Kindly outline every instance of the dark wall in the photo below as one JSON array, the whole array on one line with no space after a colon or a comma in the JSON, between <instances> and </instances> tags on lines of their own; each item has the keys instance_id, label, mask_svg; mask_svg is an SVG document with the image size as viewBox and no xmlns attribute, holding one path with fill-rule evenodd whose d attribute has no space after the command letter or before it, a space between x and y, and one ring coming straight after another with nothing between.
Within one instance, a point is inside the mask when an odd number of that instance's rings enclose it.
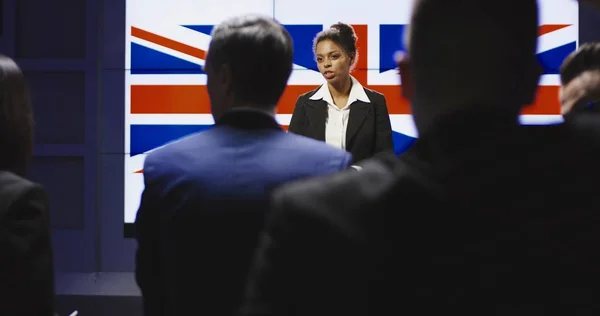
<instances>
[{"instance_id":1,"label":"dark wall","mask_svg":"<svg viewBox=\"0 0 600 316\"><path fill-rule=\"evenodd\" d=\"M51 220L55 258L55 270L61 272L133 271L133 240L123 240L123 154L125 14L125 0L3 0L0 36L0 51L14 58L22 68L30 85L36 120L35 146L31 178L44 185L51 198Z\"/></svg>"},{"instance_id":2,"label":"dark wall","mask_svg":"<svg viewBox=\"0 0 600 316\"><path fill-rule=\"evenodd\" d=\"M100 43L98 39L98 1L72 0L49 1L37 0L4 0L2 12L3 19L0 46L2 52L16 59L23 70L31 88L36 120L35 147L31 178L44 184L51 199L51 221L53 232L56 266L57 271L94 271L98 256L95 245L98 234L96 223L98 194L97 177L98 157L98 84L100 76L98 65Z\"/></svg>"},{"instance_id":3,"label":"dark wall","mask_svg":"<svg viewBox=\"0 0 600 316\"><path fill-rule=\"evenodd\" d=\"M102 187L101 204L101 221L102 231L99 263L100 271L119 272L129 272L134 270L134 263L135 240L124 238L124 118L125 86L125 53L125 9L124 0L95 0L105 2L104 19L104 31L102 39L103 47L102 54L104 62L102 76L102 123L101 128L102 132L101 179Z\"/></svg>"},{"instance_id":4,"label":"dark wall","mask_svg":"<svg viewBox=\"0 0 600 316\"><path fill-rule=\"evenodd\" d=\"M2 19L0 34L0 51L15 58L24 70L31 87L37 122L35 154L31 178L44 184L51 198L52 207L51 214L57 272L125 272L133 270L134 240L123 238L123 194L124 100L125 0L4 0L2 4ZM580 43L600 39L600 15L582 6L580 13Z\"/></svg>"},{"instance_id":5,"label":"dark wall","mask_svg":"<svg viewBox=\"0 0 600 316\"><path fill-rule=\"evenodd\" d=\"M600 11L596 10L592 8L587 5L580 5L579 16L580 23L579 28L579 43L580 45L587 42L600 41Z\"/></svg>"}]
</instances>

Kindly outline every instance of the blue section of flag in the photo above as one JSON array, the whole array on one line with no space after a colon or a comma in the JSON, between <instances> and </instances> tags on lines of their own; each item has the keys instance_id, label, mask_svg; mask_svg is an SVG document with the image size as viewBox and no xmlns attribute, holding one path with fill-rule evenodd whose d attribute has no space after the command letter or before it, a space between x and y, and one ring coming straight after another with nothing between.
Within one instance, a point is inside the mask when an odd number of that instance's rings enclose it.
<instances>
[{"instance_id":1,"label":"blue section of flag","mask_svg":"<svg viewBox=\"0 0 600 316\"><path fill-rule=\"evenodd\" d=\"M200 65L158 51L135 43L131 43L131 74L204 74ZM134 155L143 153L190 134L211 128L213 125L131 125L130 130L130 154ZM294 64L313 70L317 70L312 48L313 40L317 33L323 30L323 25L284 25L293 38L294 51ZM379 26L379 71L384 72L397 68L392 56L394 52L405 50L402 40L406 25L399 25L385 24ZM544 69L544 74L558 74L560 66L567 55L576 50L576 42L574 41L538 54L538 59ZM394 152L400 155L413 145L417 139L400 133L393 132ZM183 25L183 27L205 34L210 35L214 26L210 25Z\"/></svg>"},{"instance_id":2,"label":"blue section of flag","mask_svg":"<svg viewBox=\"0 0 600 316\"><path fill-rule=\"evenodd\" d=\"M130 125L130 155L132 156L144 153L173 141L177 140L187 135L203 131L210 129L214 125Z\"/></svg>"},{"instance_id":3,"label":"blue section of flag","mask_svg":"<svg viewBox=\"0 0 600 316\"><path fill-rule=\"evenodd\" d=\"M317 70L312 47L313 47L313 40L317 33L323 31L323 25L284 25L284 26L290 34L293 39L294 55L293 59L295 64L312 70ZM183 27L205 34L210 35L214 27L211 25L183 25Z\"/></svg>"},{"instance_id":4,"label":"blue section of flag","mask_svg":"<svg viewBox=\"0 0 600 316\"><path fill-rule=\"evenodd\" d=\"M204 74L200 65L177 58L137 44L131 43L132 74ZM323 25L301 24L303 25L284 25L293 38L294 54L294 64L317 71L312 45L315 35L324 29ZM379 73L397 68L392 55L397 51L404 51L403 36L406 25L394 24L381 24L379 28ZM543 66L545 74L558 74L560 66L565 57L576 49L576 41L569 43L538 54L538 58ZM210 36L214 25L183 25L181 26Z\"/></svg>"},{"instance_id":5,"label":"blue section of flag","mask_svg":"<svg viewBox=\"0 0 600 316\"><path fill-rule=\"evenodd\" d=\"M415 143L416 140L417 139L394 131L393 130L392 135L394 146L394 151L396 155L399 155L403 153L407 150Z\"/></svg>"},{"instance_id":6,"label":"blue section of flag","mask_svg":"<svg viewBox=\"0 0 600 316\"><path fill-rule=\"evenodd\" d=\"M136 43L131 43L131 74L205 74L201 66L197 64L163 53Z\"/></svg>"},{"instance_id":7,"label":"blue section of flag","mask_svg":"<svg viewBox=\"0 0 600 316\"><path fill-rule=\"evenodd\" d=\"M569 54L577 49L576 42L572 42L552 49L538 54L538 60L543 67L544 71L544 74L559 74L561 65L564 60Z\"/></svg>"},{"instance_id":8,"label":"blue section of flag","mask_svg":"<svg viewBox=\"0 0 600 316\"><path fill-rule=\"evenodd\" d=\"M323 30L323 25L283 25L290 34L293 39L294 54L293 59L294 64L313 70L318 70L314 57L313 46L313 41L316 35Z\"/></svg>"},{"instance_id":9,"label":"blue section of flag","mask_svg":"<svg viewBox=\"0 0 600 316\"><path fill-rule=\"evenodd\" d=\"M182 26L195 31L208 35L210 35L214 27L213 25L182 25Z\"/></svg>"},{"instance_id":10,"label":"blue section of flag","mask_svg":"<svg viewBox=\"0 0 600 316\"><path fill-rule=\"evenodd\" d=\"M380 59L379 69L380 73L390 70L397 68L394 59L393 61L393 56L396 51L404 51L403 38L404 31L405 29L405 25L386 25L382 24L380 26L379 61Z\"/></svg>"},{"instance_id":11,"label":"blue section of flag","mask_svg":"<svg viewBox=\"0 0 600 316\"><path fill-rule=\"evenodd\" d=\"M130 125L130 155L133 156L144 153L191 134L204 131L213 127L215 125ZM394 131L392 134L394 146L394 152L398 155L402 154L412 146L417 139Z\"/></svg>"}]
</instances>

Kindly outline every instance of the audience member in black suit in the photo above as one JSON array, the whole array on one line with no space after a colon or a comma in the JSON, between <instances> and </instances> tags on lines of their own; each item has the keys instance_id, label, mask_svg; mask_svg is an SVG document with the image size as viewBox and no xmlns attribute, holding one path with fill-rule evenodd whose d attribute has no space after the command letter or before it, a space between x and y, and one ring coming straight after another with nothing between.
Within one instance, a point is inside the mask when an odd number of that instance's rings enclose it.
<instances>
[{"instance_id":1,"label":"audience member in black suit","mask_svg":"<svg viewBox=\"0 0 600 316\"><path fill-rule=\"evenodd\" d=\"M0 55L0 236L0 315L23 316L42 316L54 314L54 288L53 263L49 224L48 203L44 190L40 186L25 179L32 151L33 123L32 108L24 77L18 66L8 57Z\"/></svg>"},{"instance_id":2,"label":"audience member in black suit","mask_svg":"<svg viewBox=\"0 0 600 316\"><path fill-rule=\"evenodd\" d=\"M360 172L344 172L333 176L292 184L277 192L273 201L273 211L251 276L243 315L382 315L399 314L422 315L594 315L599 313L600 275L600 214L600 196L598 189L600 150L598 140L567 125L543 126L519 126L518 119L520 109L534 100L540 71L536 61L537 21L537 4L535 0L480 1L416 0L406 40L408 55L398 58L405 93L410 99L420 138L408 153L398 159L390 155L366 162Z\"/></svg>"}]
</instances>

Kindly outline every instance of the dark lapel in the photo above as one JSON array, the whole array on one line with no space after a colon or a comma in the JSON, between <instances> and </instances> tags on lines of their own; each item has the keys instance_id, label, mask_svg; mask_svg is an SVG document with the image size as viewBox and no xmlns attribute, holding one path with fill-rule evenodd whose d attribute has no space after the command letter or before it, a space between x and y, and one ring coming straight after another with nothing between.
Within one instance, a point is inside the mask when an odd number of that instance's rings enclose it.
<instances>
[{"instance_id":1,"label":"dark lapel","mask_svg":"<svg viewBox=\"0 0 600 316\"><path fill-rule=\"evenodd\" d=\"M356 101L350 106L350 110L346 135L346 146L348 146L353 138L361 128L370 111L372 110L373 104L360 101Z\"/></svg>"},{"instance_id":2,"label":"dark lapel","mask_svg":"<svg viewBox=\"0 0 600 316\"><path fill-rule=\"evenodd\" d=\"M281 130L281 128L274 118L265 113L264 113L258 111L242 109L237 109L228 112L221 117L216 123L216 125L226 125L231 126L235 128L246 129L277 129Z\"/></svg>"},{"instance_id":3,"label":"dark lapel","mask_svg":"<svg viewBox=\"0 0 600 316\"><path fill-rule=\"evenodd\" d=\"M307 120L309 123L309 130L306 136L310 137L317 140L325 141L325 126L326 120L328 116L327 106L327 102L323 100L311 100L309 99L306 103L306 112Z\"/></svg>"}]
</instances>

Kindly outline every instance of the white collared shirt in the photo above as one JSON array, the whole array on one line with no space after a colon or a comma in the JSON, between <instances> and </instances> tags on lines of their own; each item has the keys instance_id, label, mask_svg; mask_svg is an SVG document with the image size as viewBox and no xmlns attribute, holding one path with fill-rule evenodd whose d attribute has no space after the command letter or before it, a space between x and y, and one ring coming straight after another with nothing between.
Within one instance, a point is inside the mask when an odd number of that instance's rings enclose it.
<instances>
[{"instance_id":1,"label":"white collared shirt","mask_svg":"<svg viewBox=\"0 0 600 316\"><path fill-rule=\"evenodd\" d=\"M327 102L328 106L328 116L326 120L325 133L325 139L326 143L338 148L345 149L346 147L346 137L349 114L350 114L350 106L356 101L361 101L367 103L371 103L363 87L355 78L351 76L352 85L346 106L340 108L334 104L333 99L326 83L321 86L314 95L309 98L312 100L322 100Z\"/></svg>"}]
</instances>

